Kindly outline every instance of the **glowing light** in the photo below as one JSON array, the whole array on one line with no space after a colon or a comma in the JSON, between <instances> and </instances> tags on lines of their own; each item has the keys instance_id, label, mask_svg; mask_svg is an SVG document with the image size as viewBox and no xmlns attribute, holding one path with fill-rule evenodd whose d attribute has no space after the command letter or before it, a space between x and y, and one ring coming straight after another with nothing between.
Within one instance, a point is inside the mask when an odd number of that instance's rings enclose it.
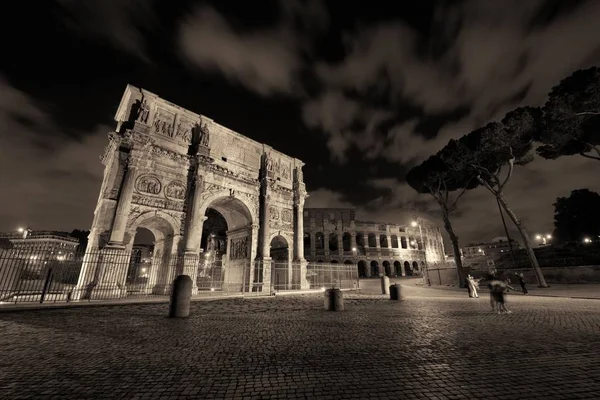
<instances>
[{"instance_id":1,"label":"glowing light","mask_svg":"<svg viewBox=\"0 0 600 400\"><path fill-rule=\"evenodd\" d=\"M412 221L411 224L412 227L417 227L418 225L419 224L415 221Z\"/></svg>"},{"instance_id":2,"label":"glowing light","mask_svg":"<svg viewBox=\"0 0 600 400\"><path fill-rule=\"evenodd\" d=\"M543 239L542 238L542 236L540 235L536 235L536 239L539 240Z\"/></svg>"},{"instance_id":3,"label":"glowing light","mask_svg":"<svg viewBox=\"0 0 600 400\"><path fill-rule=\"evenodd\" d=\"M352 251L356 251L356 247L354 247L353 246Z\"/></svg>"},{"instance_id":4,"label":"glowing light","mask_svg":"<svg viewBox=\"0 0 600 400\"><path fill-rule=\"evenodd\" d=\"M141 271L143 273L147 272L146 271L146 268L142 268Z\"/></svg>"},{"instance_id":5,"label":"glowing light","mask_svg":"<svg viewBox=\"0 0 600 400\"><path fill-rule=\"evenodd\" d=\"M325 292L326 288L324 286L323 288L322 286L321 291Z\"/></svg>"},{"instance_id":6,"label":"glowing light","mask_svg":"<svg viewBox=\"0 0 600 400\"><path fill-rule=\"evenodd\" d=\"M212 288L210 289L212 293L213 292L215 291L215 288Z\"/></svg>"},{"instance_id":7,"label":"glowing light","mask_svg":"<svg viewBox=\"0 0 600 400\"><path fill-rule=\"evenodd\" d=\"M548 239L552 239L552 237L549 233L546 237Z\"/></svg>"},{"instance_id":8,"label":"glowing light","mask_svg":"<svg viewBox=\"0 0 600 400\"><path fill-rule=\"evenodd\" d=\"M24 232L24 228L19 227L18 230L19 233L23 233Z\"/></svg>"},{"instance_id":9,"label":"glowing light","mask_svg":"<svg viewBox=\"0 0 600 400\"><path fill-rule=\"evenodd\" d=\"M584 243L591 243L591 239L589 238L584 238Z\"/></svg>"}]
</instances>

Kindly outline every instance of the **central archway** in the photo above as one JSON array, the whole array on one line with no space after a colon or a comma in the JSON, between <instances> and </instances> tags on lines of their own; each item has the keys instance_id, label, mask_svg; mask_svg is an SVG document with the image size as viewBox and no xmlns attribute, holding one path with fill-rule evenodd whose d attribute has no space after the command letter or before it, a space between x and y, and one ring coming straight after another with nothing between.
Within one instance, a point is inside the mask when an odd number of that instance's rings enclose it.
<instances>
[{"instance_id":1,"label":"central archway","mask_svg":"<svg viewBox=\"0 0 600 400\"><path fill-rule=\"evenodd\" d=\"M199 291L239 291L250 286L251 278L251 261L253 257L256 232L253 232L253 217L247 205L239 199L233 196L223 196L213 199L204 206L204 219L200 244L201 259L196 281Z\"/></svg>"},{"instance_id":2,"label":"central archway","mask_svg":"<svg viewBox=\"0 0 600 400\"><path fill-rule=\"evenodd\" d=\"M287 239L281 235L277 235L272 238L270 245L270 257L272 261L271 266L271 278L273 287L275 291L288 290L293 290L293 281L292 270L290 267L290 257L291 255Z\"/></svg>"}]
</instances>

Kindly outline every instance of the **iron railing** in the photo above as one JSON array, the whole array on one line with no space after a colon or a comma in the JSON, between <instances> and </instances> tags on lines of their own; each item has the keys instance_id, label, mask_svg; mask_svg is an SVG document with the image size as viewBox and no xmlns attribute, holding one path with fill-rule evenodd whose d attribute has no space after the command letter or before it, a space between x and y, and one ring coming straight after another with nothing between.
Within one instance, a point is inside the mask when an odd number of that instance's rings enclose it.
<instances>
[{"instance_id":1,"label":"iron railing","mask_svg":"<svg viewBox=\"0 0 600 400\"><path fill-rule=\"evenodd\" d=\"M269 295L279 292L306 290L320 290L331 287L350 289L356 288L358 273L355 265L322 263L318 264L275 261L227 260L216 260L202 255L181 253L171 254L131 252L123 249L107 248L84 252L68 252L41 247L37 248L0 250L0 304L27 302L76 302L97 300L160 297L169 296L172 282L177 275L187 274L195 281L193 296L242 295Z\"/></svg>"}]
</instances>

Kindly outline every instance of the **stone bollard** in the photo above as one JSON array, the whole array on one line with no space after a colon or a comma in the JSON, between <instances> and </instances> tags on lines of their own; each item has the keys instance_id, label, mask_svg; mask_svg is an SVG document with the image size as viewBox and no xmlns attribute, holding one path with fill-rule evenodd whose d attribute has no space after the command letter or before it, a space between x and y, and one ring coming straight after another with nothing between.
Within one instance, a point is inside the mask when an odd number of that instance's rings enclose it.
<instances>
[{"instance_id":1,"label":"stone bollard","mask_svg":"<svg viewBox=\"0 0 600 400\"><path fill-rule=\"evenodd\" d=\"M400 301L404 300L402 296L401 290L401 286L398 284L394 284L389 287L390 299L391 300L395 300Z\"/></svg>"},{"instance_id":2,"label":"stone bollard","mask_svg":"<svg viewBox=\"0 0 600 400\"><path fill-rule=\"evenodd\" d=\"M187 275L179 275L174 280L171 294L169 312L169 318L184 318L189 316L192 290L192 279Z\"/></svg>"},{"instance_id":3,"label":"stone bollard","mask_svg":"<svg viewBox=\"0 0 600 400\"><path fill-rule=\"evenodd\" d=\"M382 294L388 295L389 293L389 287L390 283L389 281L389 277L385 276L382 276L381 279L381 286Z\"/></svg>"},{"instance_id":4,"label":"stone bollard","mask_svg":"<svg viewBox=\"0 0 600 400\"><path fill-rule=\"evenodd\" d=\"M325 291L324 301L325 305L325 310L330 311L344 311L343 295L342 291L336 288L332 288Z\"/></svg>"}]
</instances>

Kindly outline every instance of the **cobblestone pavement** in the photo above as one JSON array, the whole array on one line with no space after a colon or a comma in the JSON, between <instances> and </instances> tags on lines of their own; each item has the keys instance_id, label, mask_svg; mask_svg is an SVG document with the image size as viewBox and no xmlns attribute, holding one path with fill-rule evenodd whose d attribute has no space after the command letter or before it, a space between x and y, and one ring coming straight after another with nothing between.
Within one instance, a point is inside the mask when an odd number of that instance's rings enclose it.
<instances>
[{"instance_id":1,"label":"cobblestone pavement","mask_svg":"<svg viewBox=\"0 0 600 400\"><path fill-rule=\"evenodd\" d=\"M155 304L26 311L0 314L0 399L9 399L313 399L598 399L600 392L600 312L597 300L584 300L517 296L508 299L513 315L492 314L485 292L480 299L469 299L457 293L421 288L407 288L405 302L392 302L382 296L345 293L346 312L324 312L322 295L286 296L269 298L229 299L193 303L190 319L174 320L166 318L167 304Z\"/></svg>"}]
</instances>

